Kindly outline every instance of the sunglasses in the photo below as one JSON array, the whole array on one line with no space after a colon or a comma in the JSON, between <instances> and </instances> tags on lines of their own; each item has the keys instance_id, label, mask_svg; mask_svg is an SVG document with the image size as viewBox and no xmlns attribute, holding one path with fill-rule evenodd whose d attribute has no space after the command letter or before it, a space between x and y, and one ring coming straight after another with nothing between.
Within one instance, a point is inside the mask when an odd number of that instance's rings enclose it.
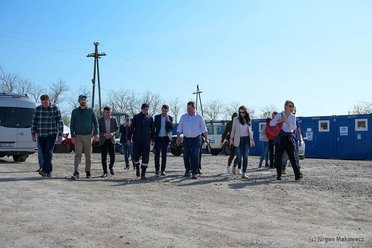
<instances>
[{"instance_id":1,"label":"sunglasses","mask_svg":"<svg viewBox=\"0 0 372 248\"><path fill-rule=\"evenodd\" d=\"M238 112L241 114L245 114L247 112Z\"/></svg>"},{"instance_id":2,"label":"sunglasses","mask_svg":"<svg viewBox=\"0 0 372 248\"><path fill-rule=\"evenodd\" d=\"M295 106L293 105L288 105L288 107L292 108L293 107Z\"/></svg>"}]
</instances>

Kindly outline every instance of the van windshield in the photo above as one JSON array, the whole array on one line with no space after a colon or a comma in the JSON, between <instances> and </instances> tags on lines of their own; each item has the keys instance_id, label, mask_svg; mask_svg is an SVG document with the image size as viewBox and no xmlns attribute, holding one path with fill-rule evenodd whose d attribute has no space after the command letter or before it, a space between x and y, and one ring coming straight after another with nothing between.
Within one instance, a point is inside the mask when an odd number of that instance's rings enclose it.
<instances>
[{"instance_id":1,"label":"van windshield","mask_svg":"<svg viewBox=\"0 0 372 248\"><path fill-rule=\"evenodd\" d=\"M32 125L32 120L34 112L34 109L28 108L5 107L4 107L0 107L0 126L1 126L9 128L30 128Z\"/></svg>"}]
</instances>

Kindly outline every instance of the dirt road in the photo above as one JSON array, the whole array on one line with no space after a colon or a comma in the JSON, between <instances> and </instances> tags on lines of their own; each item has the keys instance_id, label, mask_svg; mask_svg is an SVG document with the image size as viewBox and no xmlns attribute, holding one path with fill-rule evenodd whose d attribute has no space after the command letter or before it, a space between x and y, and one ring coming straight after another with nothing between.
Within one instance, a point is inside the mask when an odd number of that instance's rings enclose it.
<instances>
[{"instance_id":1,"label":"dirt road","mask_svg":"<svg viewBox=\"0 0 372 248\"><path fill-rule=\"evenodd\" d=\"M93 178L71 181L67 179L72 173L74 154L55 154L53 178L41 178L35 171L37 167L36 155L31 155L25 163L13 163L10 158L0 159L0 247L188 247L372 247L372 161L350 161L305 159L302 163L304 179L298 182L294 181L293 170L284 176L282 181L276 181L274 170L257 168L258 162L257 157L250 157L249 180L233 179L226 175L226 156L203 156L203 175L197 180L182 177L184 171L182 157L168 156L167 176L158 178L154 176L153 157L151 160L148 181L137 180L133 170L123 171L123 160L121 155L117 155L116 174L107 178L101 178L100 154L93 154Z\"/></svg>"}]
</instances>

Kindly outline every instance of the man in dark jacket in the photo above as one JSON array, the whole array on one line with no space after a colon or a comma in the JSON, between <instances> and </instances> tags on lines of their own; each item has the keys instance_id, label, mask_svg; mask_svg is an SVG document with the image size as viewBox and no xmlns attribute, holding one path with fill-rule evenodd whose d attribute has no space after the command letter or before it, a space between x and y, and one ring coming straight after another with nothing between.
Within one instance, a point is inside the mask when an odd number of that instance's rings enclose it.
<instances>
[{"instance_id":1,"label":"man in dark jacket","mask_svg":"<svg viewBox=\"0 0 372 248\"><path fill-rule=\"evenodd\" d=\"M136 173L137 177L141 176L141 179L144 180L146 179L145 175L149 160L150 150L150 141L153 146L154 140L155 135L152 116L148 114L149 105L145 103L141 105L141 112L133 117L131 127L129 131L127 137L128 139L128 143L133 143L133 155L132 159L134 164L136 168ZM142 155L141 174L140 176L139 164L140 165L139 159Z\"/></svg>"},{"instance_id":2,"label":"man in dark jacket","mask_svg":"<svg viewBox=\"0 0 372 248\"><path fill-rule=\"evenodd\" d=\"M170 139L168 135L168 133L172 131L173 127L173 122L172 124L173 119L172 117L168 115L169 107L168 105L163 105L161 111L163 112L160 114L155 116L154 126L155 128L155 147L154 145L155 153L155 175L159 177L160 159L160 150L162 154L161 173L162 177L163 176L165 175L167 148L169 144Z\"/></svg>"},{"instance_id":3,"label":"man in dark jacket","mask_svg":"<svg viewBox=\"0 0 372 248\"><path fill-rule=\"evenodd\" d=\"M111 175L115 175L114 174L113 166L115 161L115 134L118 130L117 120L113 117L111 117L111 110L107 105L104 109L104 116L98 120L99 128L99 143L101 147L101 159L103 171L102 177L107 177L107 151L110 157L110 161L109 168Z\"/></svg>"},{"instance_id":4,"label":"man in dark jacket","mask_svg":"<svg viewBox=\"0 0 372 248\"><path fill-rule=\"evenodd\" d=\"M127 141L128 141L127 136L128 133L131 125L130 120L128 115L125 115L124 120L124 124L120 125L120 131L121 135L120 138L120 142L122 146L122 151L124 156L124 160L126 165L125 169L129 169L129 156L132 156L132 144L129 145Z\"/></svg>"}]
</instances>

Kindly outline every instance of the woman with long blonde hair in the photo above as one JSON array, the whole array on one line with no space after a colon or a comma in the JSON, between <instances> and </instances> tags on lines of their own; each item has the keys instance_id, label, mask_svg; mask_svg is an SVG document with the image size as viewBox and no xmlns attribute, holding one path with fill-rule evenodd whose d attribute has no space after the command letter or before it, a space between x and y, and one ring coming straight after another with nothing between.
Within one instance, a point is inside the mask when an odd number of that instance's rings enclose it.
<instances>
[{"instance_id":1,"label":"woman with long blonde hair","mask_svg":"<svg viewBox=\"0 0 372 248\"><path fill-rule=\"evenodd\" d=\"M303 177L298 166L297 162L295 158L295 153L294 132L297 128L295 115L293 114L293 110L295 106L293 101L287 100L284 105L284 111L276 115L270 122L270 126L274 126L278 123L283 122L282 128L278 137L274 140L275 148L275 162L277 173L277 180L281 180L282 168L282 159L284 151L287 153L293 169L295 176L295 180L299 180Z\"/></svg>"}]
</instances>

